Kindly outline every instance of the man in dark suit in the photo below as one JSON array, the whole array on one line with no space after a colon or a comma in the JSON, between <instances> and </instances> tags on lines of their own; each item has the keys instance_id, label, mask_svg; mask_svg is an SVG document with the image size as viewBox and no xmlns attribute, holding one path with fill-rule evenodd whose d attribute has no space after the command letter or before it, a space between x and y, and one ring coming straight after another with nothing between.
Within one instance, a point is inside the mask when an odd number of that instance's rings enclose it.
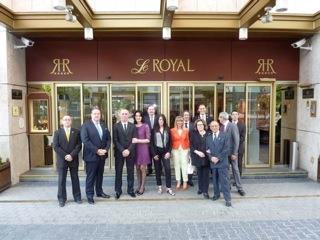
<instances>
[{"instance_id":1,"label":"man in dark suit","mask_svg":"<svg viewBox=\"0 0 320 240\"><path fill-rule=\"evenodd\" d=\"M191 136L194 130L194 126L192 122L190 121L191 119L190 112L187 110L186 109L183 113L184 127L187 128L188 128L189 132L189 140L191 140ZM187 184L192 187L193 185L194 187L193 180L193 172L192 174L188 174L188 180ZM183 182L182 179L181 182Z\"/></svg>"},{"instance_id":2,"label":"man in dark suit","mask_svg":"<svg viewBox=\"0 0 320 240\"><path fill-rule=\"evenodd\" d=\"M110 147L111 141L110 133L106 126L101 122L101 112L98 107L94 107L91 112L91 119L82 125L81 130L81 138L84 145L83 156L85 163L87 177L86 178L86 193L89 204L94 204L94 183L97 197L110 198L110 196L104 193L102 187L103 181L103 177L105 162L108 156L108 152Z\"/></svg>"},{"instance_id":3,"label":"man in dark suit","mask_svg":"<svg viewBox=\"0 0 320 240\"><path fill-rule=\"evenodd\" d=\"M228 136L224 133L219 132L219 122L213 121L209 124L212 134L208 135L206 141L206 145L207 153L212 171L213 177L214 195L212 200L214 201L220 199L220 186L226 202L226 207L231 207L231 202L230 185L228 173L229 164L228 160L229 148L229 141Z\"/></svg>"},{"instance_id":4,"label":"man in dark suit","mask_svg":"<svg viewBox=\"0 0 320 240\"><path fill-rule=\"evenodd\" d=\"M129 112L125 109L120 110L120 121L113 126L113 140L115 152L115 169L116 173L115 180L115 198L119 199L122 193L122 174L123 170L124 162L126 162L127 174L127 193L132 197L136 197L134 190L134 163L135 149L135 145L131 140L136 137L136 126L132 123L128 122Z\"/></svg>"},{"instance_id":5,"label":"man in dark suit","mask_svg":"<svg viewBox=\"0 0 320 240\"><path fill-rule=\"evenodd\" d=\"M60 207L64 207L67 198L66 189L66 180L68 168L69 168L71 177L74 201L80 204L81 202L81 194L79 182L78 172L78 168L79 164L78 155L82 147L81 143L79 130L71 127L72 123L72 119L69 115L65 115L62 120L63 127L59 129L54 133L53 144L54 149L57 155L58 186L58 199Z\"/></svg>"},{"instance_id":6,"label":"man in dark suit","mask_svg":"<svg viewBox=\"0 0 320 240\"><path fill-rule=\"evenodd\" d=\"M198 107L198 115L197 115L193 118L192 122L194 122L198 119L201 119L205 121L208 127L209 125L213 120L213 118L207 114L207 110L205 105L204 104L200 104Z\"/></svg>"},{"instance_id":7,"label":"man in dark suit","mask_svg":"<svg viewBox=\"0 0 320 240\"><path fill-rule=\"evenodd\" d=\"M233 111L231 115L232 119L232 122L237 125L239 131L239 135L240 141L239 140L238 158L238 166L240 174L241 177L242 175L242 169L243 157L245 149L244 143L245 143L246 132L246 128L245 124L239 121L239 114L237 111Z\"/></svg>"},{"instance_id":8,"label":"man in dark suit","mask_svg":"<svg viewBox=\"0 0 320 240\"><path fill-rule=\"evenodd\" d=\"M221 112L219 115L219 120L221 124L220 131L220 132L224 132L227 136L229 141L228 147L229 145L229 159L232 169L233 176L235 181L238 192L241 196L244 196L245 194L241 183L240 174L238 166L238 151L240 139L239 136L239 132L237 126L229 121L229 114L225 112Z\"/></svg>"},{"instance_id":9,"label":"man in dark suit","mask_svg":"<svg viewBox=\"0 0 320 240\"><path fill-rule=\"evenodd\" d=\"M156 105L152 104L147 107L147 113L144 117L144 120L147 125L148 123L149 128L151 131L152 133L155 124L158 119L158 114L157 116L155 106ZM146 167L148 167L147 176L149 176L153 171L152 164L152 160L151 161L151 163ZM150 160L153 159L151 155L150 156ZM149 150L150 154L151 153L151 148Z\"/></svg>"}]
</instances>

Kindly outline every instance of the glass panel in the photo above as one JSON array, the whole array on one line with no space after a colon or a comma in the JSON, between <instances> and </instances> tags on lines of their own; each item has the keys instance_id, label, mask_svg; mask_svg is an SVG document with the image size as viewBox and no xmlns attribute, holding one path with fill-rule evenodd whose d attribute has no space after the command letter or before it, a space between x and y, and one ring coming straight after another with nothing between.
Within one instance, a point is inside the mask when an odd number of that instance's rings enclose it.
<instances>
[{"instance_id":1,"label":"glass panel","mask_svg":"<svg viewBox=\"0 0 320 240\"><path fill-rule=\"evenodd\" d=\"M237 111L239 114L239 121L245 122L245 113L246 109L245 105L246 103L246 99L245 86L234 86L228 85L226 86L225 87L225 91L226 97L225 95L226 101L225 99L226 106L225 108L226 112L230 113L231 115L232 111Z\"/></svg>"},{"instance_id":2,"label":"glass panel","mask_svg":"<svg viewBox=\"0 0 320 240\"><path fill-rule=\"evenodd\" d=\"M215 100L214 96L215 92L215 87L213 86L195 86L194 89L194 95L195 93L194 100L194 115L196 115L198 110L198 106L201 104L203 104L206 106L207 112L209 116L213 117L215 116L214 111L214 106Z\"/></svg>"},{"instance_id":3,"label":"glass panel","mask_svg":"<svg viewBox=\"0 0 320 240\"><path fill-rule=\"evenodd\" d=\"M107 86L100 86L84 85L83 88L83 97L84 117L84 121L91 119L91 110L94 106L98 106L100 108L101 112L101 120L107 127L107 114L108 90Z\"/></svg>"},{"instance_id":4,"label":"glass panel","mask_svg":"<svg viewBox=\"0 0 320 240\"><path fill-rule=\"evenodd\" d=\"M247 160L249 165L254 165L269 164L269 153L270 131L270 110L271 86L248 86L248 121L247 125L248 131L248 156Z\"/></svg>"},{"instance_id":5,"label":"glass panel","mask_svg":"<svg viewBox=\"0 0 320 240\"><path fill-rule=\"evenodd\" d=\"M147 107L152 104L155 105L156 109L156 114L161 112L161 87L159 86L138 86L138 109L142 111L143 111L144 114L147 114Z\"/></svg>"},{"instance_id":6,"label":"glass panel","mask_svg":"<svg viewBox=\"0 0 320 240\"><path fill-rule=\"evenodd\" d=\"M182 116L184 110L187 110L191 112L192 106L192 86L170 86L169 91L169 97L170 123L170 127L174 127L174 121L176 116Z\"/></svg>"},{"instance_id":7,"label":"glass panel","mask_svg":"<svg viewBox=\"0 0 320 240\"><path fill-rule=\"evenodd\" d=\"M135 87L133 86L121 86L113 85L112 88L112 122L113 124L119 121L118 116L119 110L124 108L128 110L128 111L132 113L134 111L135 107ZM129 120L133 122L133 120L132 115Z\"/></svg>"},{"instance_id":8,"label":"glass panel","mask_svg":"<svg viewBox=\"0 0 320 240\"><path fill-rule=\"evenodd\" d=\"M31 131L34 132L45 132L49 131L48 124L48 100L32 100L32 112L31 110L32 115L31 117L32 127Z\"/></svg>"},{"instance_id":9,"label":"glass panel","mask_svg":"<svg viewBox=\"0 0 320 240\"><path fill-rule=\"evenodd\" d=\"M81 125L81 105L80 90L81 92L80 86L58 86L57 89L57 113L58 123L60 126L60 121L64 115L69 114L72 116L72 127L80 129Z\"/></svg>"}]
</instances>

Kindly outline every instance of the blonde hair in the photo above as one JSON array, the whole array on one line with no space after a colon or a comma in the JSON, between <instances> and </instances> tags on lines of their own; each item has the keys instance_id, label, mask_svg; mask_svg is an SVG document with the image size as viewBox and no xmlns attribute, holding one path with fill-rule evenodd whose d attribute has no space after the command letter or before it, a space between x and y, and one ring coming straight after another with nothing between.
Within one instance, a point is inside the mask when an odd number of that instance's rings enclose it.
<instances>
[{"instance_id":1,"label":"blonde hair","mask_svg":"<svg viewBox=\"0 0 320 240\"><path fill-rule=\"evenodd\" d=\"M180 121L184 122L182 121L184 121L182 116L176 116L175 120L174 125L175 128L179 128L177 126L177 122ZM183 126L182 127L183 129Z\"/></svg>"}]
</instances>

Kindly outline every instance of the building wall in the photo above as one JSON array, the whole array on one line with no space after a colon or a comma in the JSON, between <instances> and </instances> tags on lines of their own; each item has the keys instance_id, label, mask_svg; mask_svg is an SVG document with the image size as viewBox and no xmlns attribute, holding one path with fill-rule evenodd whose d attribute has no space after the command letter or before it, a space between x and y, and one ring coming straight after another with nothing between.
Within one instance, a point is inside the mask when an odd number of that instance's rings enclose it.
<instances>
[{"instance_id":1,"label":"building wall","mask_svg":"<svg viewBox=\"0 0 320 240\"><path fill-rule=\"evenodd\" d=\"M18 39L4 29L2 28L0 32L0 40L1 52L7 54L1 54L0 59L0 114L1 118L0 129L0 156L5 159L9 158L11 165L12 184L19 182L19 176L29 169L29 151L26 124L27 115L26 102L26 72L25 49L14 49L14 44ZM23 100L12 100L11 95L12 89L17 89L22 91ZM14 106L19 108L20 112L19 116L13 116L12 111Z\"/></svg>"},{"instance_id":2,"label":"building wall","mask_svg":"<svg viewBox=\"0 0 320 240\"><path fill-rule=\"evenodd\" d=\"M297 140L300 146L299 151L300 162L299 163L300 168L307 170L311 179L317 180L318 164L318 159L320 156L320 104L320 34L316 34L311 39L312 47L312 51L300 50L300 69L299 78L300 84L311 84L310 88L314 88L314 99L302 99L302 92L303 88L298 88L298 96L297 119ZM316 117L310 117L310 105L311 101L316 101L317 105L317 112Z\"/></svg>"}]
</instances>

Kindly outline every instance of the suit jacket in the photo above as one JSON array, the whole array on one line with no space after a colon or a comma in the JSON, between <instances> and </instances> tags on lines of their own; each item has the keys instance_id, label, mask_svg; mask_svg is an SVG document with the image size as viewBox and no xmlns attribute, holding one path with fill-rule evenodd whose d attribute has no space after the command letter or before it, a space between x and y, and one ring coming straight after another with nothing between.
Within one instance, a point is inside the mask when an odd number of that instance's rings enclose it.
<instances>
[{"instance_id":1,"label":"suit jacket","mask_svg":"<svg viewBox=\"0 0 320 240\"><path fill-rule=\"evenodd\" d=\"M191 135L190 148L190 153L192 162L192 166L193 165L197 167L205 166L209 166L208 155L207 157L206 150L206 139L208 135L208 133L207 133L202 137L199 133L198 131L193 131L195 132ZM202 158L200 157L195 153L193 152L196 150L203 152L205 155L206 156Z\"/></svg>"},{"instance_id":2,"label":"suit jacket","mask_svg":"<svg viewBox=\"0 0 320 240\"><path fill-rule=\"evenodd\" d=\"M212 116L211 118L207 113L206 116L206 123L208 127L209 125L213 120ZM198 119L200 119L200 115L196 115L193 119L192 121L193 123Z\"/></svg>"},{"instance_id":3,"label":"suit jacket","mask_svg":"<svg viewBox=\"0 0 320 240\"><path fill-rule=\"evenodd\" d=\"M81 139L84 145L83 154L84 161L88 162L92 162L101 160L105 160L108 156L108 152L110 148L111 142L111 138L110 133L106 126L102 123L100 121L100 125L102 129L103 134L102 135L102 139L100 139L99 133L95 125L92 121L93 120L88 121L82 125L81 130ZM107 150L107 152L105 156L100 156L96 153L98 149L103 149Z\"/></svg>"},{"instance_id":4,"label":"suit jacket","mask_svg":"<svg viewBox=\"0 0 320 240\"><path fill-rule=\"evenodd\" d=\"M54 134L53 143L53 147L57 155L57 166L58 168L62 168L67 166L67 161L65 160L65 156L69 154L71 155L73 159L69 164L69 166L72 166L77 167L79 164L78 155L82 147L79 130L71 127L70 132L69 141L67 141L66 133L65 132L64 128L59 128L61 129L56 130Z\"/></svg>"},{"instance_id":5,"label":"suit jacket","mask_svg":"<svg viewBox=\"0 0 320 240\"><path fill-rule=\"evenodd\" d=\"M151 132L153 129L151 126L151 123L150 118L148 114L147 113L144 117L144 121L147 125L148 123L148 125L150 129ZM158 118L159 116L155 114L154 117L154 126L156 122L157 120L158 122Z\"/></svg>"},{"instance_id":6,"label":"suit jacket","mask_svg":"<svg viewBox=\"0 0 320 240\"><path fill-rule=\"evenodd\" d=\"M239 132L239 139L240 137L239 143L239 147L238 152L239 154L243 154L245 150L244 144L246 136L246 127L244 123L238 121L237 124L237 125Z\"/></svg>"},{"instance_id":7,"label":"suit jacket","mask_svg":"<svg viewBox=\"0 0 320 240\"><path fill-rule=\"evenodd\" d=\"M228 121L225 131L224 129L223 131L224 125L221 125L220 130L220 132L224 132L227 136L229 140L229 155L238 155L239 143L240 142L239 133L238 127L233 123Z\"/></svg>"},{"instance_id":8,"label":"suit jacket","mask_svg":"<svg viewBox=\"0 0 320 240\"><path fill-rule=\"evenodd\" d=\"M163 140L161 138L161 141L163 141L165 146L162 148L158 147L157 145L157 141L159 141L159 138L156 136L159 136L160 132L158 131L152 131L150 148L152 157L156 156L157 155L164 154L168 152L171 152L172 147L171 144L170 128L166 128L164 129ZM166 143L165 140L165 135L166 137Z\"/></svg>"},{"instance_id":9,"label":"suit jacket","mask_svg":"<svg viewBox=\"0 0 320 240\"><path fill-rule=\"evenodd\" d=\"M229 136L224 133L220 132L216 139L214 141L213 138L213 134L209 134L206 139L206 147L207 151L206 151L208 158L209 159L211 168L228 168L229 166L228 156L229 152L229 145L228 147L229 141L228 137ZM220 160L215 164L211 161L211 157L216 157Z\"/></svg>"},{"instance_id":10,"label":"suit jacket","mask_svg":"<svg viewBox=\"0 0 320 240\"><path fill-rule=\"evenodd\" d=\"M188 126L189 134L189 138L191 141L191 137L194 132L194 123L190 121L189 122ZM184 126L185 128L185 123L183 124Z\"/></svg>"},{"instance_id":11,"label":"suit jacket","mask_svg":"<svg viewBox=\"0 0 320 240\"><path fill-rule=\"evenodd\" d=\"M135 145L136 144L132 143L132 139L137 137L136 134L136 127L133 123L129 122L127 124L127 130L125 131L121 122L117 122L113 127L113 140L115 152L115 156L118 157L122 157L122 152L127 148L130 152L130 157L134 157L135 151Z\"/></svg>"}]
</instances>

